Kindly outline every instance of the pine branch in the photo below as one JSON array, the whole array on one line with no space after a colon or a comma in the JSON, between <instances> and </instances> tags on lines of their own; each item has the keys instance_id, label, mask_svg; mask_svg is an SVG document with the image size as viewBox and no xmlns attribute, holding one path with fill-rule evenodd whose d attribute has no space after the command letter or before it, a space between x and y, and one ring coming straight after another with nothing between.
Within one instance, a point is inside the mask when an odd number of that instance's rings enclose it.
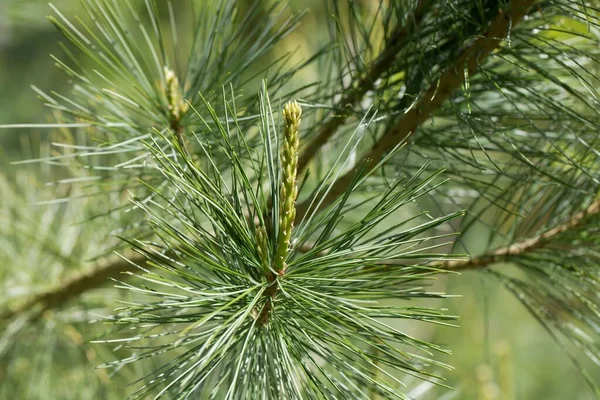
<instances>
[{"instance_id":1,"label":"pine branch","mask_svg":"<svg viewBox=\"0 0 600 400\"><path fill-rule=\"evenodd\" d=\"M127 279L122 273L138 271L136 266L148 267L146 258L138 253L127 256L128 261L121 259L104 263L92 271L72 278L65 284L36 296L21 306L2 315L1 320L6 320L22 313L38 305L42 305L43 310L57 308L87 291L103 286L111 278ZM585 210L576 214L563 224L548 230L538 236L520 241L508 246L499 248L488 253L478 256L466 261L447 261L440 267L446 270L457 271L472 270L484 268L496 263L508 260L539 248L558 236L568 231L577 229L583 225L587 219L593 216L600 215L600 199L594 202Z\"/></svg>"},{"instance_id":2,"label":"pine branch","mask_svg":"<svg viewBox=\"0 0 600 400\"><path fill-rule=\"evenodd\" d=\"M507 11L501 10L490 26L486 35L474 41L472 45L465 49L453 68L447 70L439 79L439 83L432 85L417 104L389 131L374 145L364 158L374 164L388 151L399 143L404 143L414 131L435 112L454 90L458 89L464 80L464 75L461 71L468 70L469 74L473 73L481 62L499 45L509 32L523 17L536 0L516 0L511 3L512 7ZM66 284L36 296L17 309L4 314L1 319L7 319L41 303L45 309L55 308L85 292L103 285L107 279L119 277L123 272L133 271L136 266L123 260L108 261L92 271L72 278ZM377 79L394 60L395 53L385 50L371 67L368 73L351 92L341 99L339 105L356 104ZM347 116L329 120L317 137L304 151L299 161L299 170L303 169L316 152L346 120ZM521 243L517 243L509 248L499 249L497 254L478 257L466 262L451 262L447 264L447 269L458 270L469 269L489 265L494 257L507 257ZM329 204L342 193L352 180L353 173L351 172L338 179L321 206ZM400 42L408 33L408 26L404 26L391 36L387 48L395 48L394 44ZM297 221L303 217L310 203L310 198L297 206ZM418 4L414 17L414 23L418 23L422 16L424 1ZM145 263L143 257L136 255L129 259L135 264Z\"/></svg>"},{"instance_id":3,"label":"pine branch","mask_svg":"<svg viewBox=\"0 0 600 400\"><path fill-rule=\"evenodd\" d=\"M425 14L427 0L420 0L416 8L412 18L407 20L407 25L397 27L385 43L384 50L370 66L365 76L360 80L356 86L346 91L344 95L334 107L337 110L342 110L346 108L352 108L359 103L366 93L373 88L375 83L389 68L393 63L398 53L398 45L402 43L410 34L411 28L419 24L422 20ZM304 149L302 154L299 159L299 173L305 170L309 163L323 145L327 143L332 136L336 133L339 127L345 123L350 114L347 112L332 118L323 125L317 135Z\"/></svg>"},{"instance_id":4,"label":"pine branch","mask_svg":"<svg viewBox=\"0 0 600 400\"><path fill-rule=\"evenodd\" d=\"M564 223L546 231L538 236L524 240L473 258L467 261L449 261L443 264L443 269L448 270L457 271L477 269L483 268L496 263L510 260L512 258L517 257L540 248L560 235L568 231L574 230L582 226L589 218L600 214L600 199L595 201L585 210L576 214Z\"/></svg>"},{"instance_id":5,"label":"pine branch","mask_svg":"<svg viewBox=\"0 0 600 400\"><path fill-rule=\"evenodd\" d=\"M107 283L111 279L123 279L123 273L138 271L138 266L146 267L147 259L141 255L135 253L131 253L124 259L122 258L106 260L92 270L72 277L56 287L48 290L35 296L20 306L3 314L0 318L0 320L7 320L24 313L36 307L41 306L38 317L46 310L57 308L76 298L80 295L88 291L99 288Z\"/></svg>"},{"instance_id":6,"label":"pine branch","mask_svg":"<svg viewBox=\"0 0 600 400\"><path fill-rule=\"evenodd\" d=\"M438 81L431 85L418 102L388 131L377 141L363 158L371 167L381 161L385 154L397 146L406 143L411 135L417 130L420 125L427 121L452 93L464 84L465 77L474 74L479 66L502 42L510 32L523 18L535 2L535 0L515 0L510 3L511 7L507 10L500 10L495 18L491 23L486 34L476 40L462 52L452 67L446 70L440 77ZM354 179L354 171L350 171L336 181L321 205L325 207L330 204L344 192ZM297 220L301 220L307 211L313 199L309 198L298 206Z\"/></svg>"},{"instance_id":7,"label":"pine branch","mask_svg":"<svg viewBox=\"0 0 600 400\"><path fill-rule=\"evenodd\" d=\"M140 25L148 50L130 34L118 3L88 1L101 41L84 24L80 32L57 12L61 30L99 69L62 68L80 81L73 97L40 94L51 106L68 114L68 121L55 127L77 127L82 120L94 128L90 146L68 142L64 154L45 158L50 163L81 167L79 157L91 157L83 181L102 178L96 187L120 200L125 188L136 194L132 202L145 218L122 217L118 206L109 225L88 226L86 232L127 232L123 239L132 246L120 258L106 255L93 241L73 233L68 239L49 228L37 255L19 235L21 218L14 218L8 249L21 257L7 265L76 268L76 275L67 275L18 299L9 293L0 312L0 323L9 334L0 336L1 364L11 365L39 350L30 346L29 332L42 333L35 343L50 354L57 348L47 333L63 336L60 324L82 300L96 300L117 281L135 299L114 311L115 337L97 343L119 343L118 360L100 366L117 370L134 363L155 368L138 381L132 399L149 395L189 397L208 391L211 398L236 396L284 398L404 398L408 373L444 387L443 377L430 373L448 366L433 357L444 348L408 335L385 321L408 320L446 325L457 318L438 308L405 307L396 299L445 298L445 294L423 290L421 283L445 273L473 270L493 276L519 299L561 346L563 340L593 361L598 359L598 222L600 205L597 174L597 101L594 37L581 26L567 25L588 17L587 4L568 0L439 1L381 2L374 18L350 0L348 10L335 6L341 32L340 51L321 64L344 83L324 78L305 88L315 108L331 107L329 111L317 111L303 154L298 154L298 131L280 139L265 85L258 101L235 100L250 80L249 67L285 34L262 22L262 13L235 8L236 2L220 0L192 24L196 32L187 68L171 56L170 42L178 49L172 4L168 2L171 27L163 32L155 2L145 2L153 27ZM469 251L470 245L461 241L472 226L489 228L486 248L459 261L446 251L448 233L437 230L466 211L446 213L457 208L468 210L470 217L461 224L462 237L451 244ZM349 121L371 104L385 115L360 124L341 152L333 139L346 135ZM424 199L445 216L420 223L423 214L409 215L400 208ZM368 180L393 159L393 169L413 178L373 185ZM318 166L317 179L297 188L296 178L309 167ZM56 232L61 232L73 207L56 207ZM231 98L210 107L223 82L231 87ZM295 71L276 70L273 87L280 88ZM600 399L600 392L576 356L571 356ZM444 164L453 187L438 191ZM99 222L110 201L90 217L74 219ZM38 329L53 309L58 314L44 330ZM410 141L404 161L395 152ZM131 16L139 23L137 7L130 4ZM90 263L89 254L105 254L103 258ZM310 61L327 54L328 45ZM490 215L490 205L502 210Z\"/></svg>"}]
</instances>

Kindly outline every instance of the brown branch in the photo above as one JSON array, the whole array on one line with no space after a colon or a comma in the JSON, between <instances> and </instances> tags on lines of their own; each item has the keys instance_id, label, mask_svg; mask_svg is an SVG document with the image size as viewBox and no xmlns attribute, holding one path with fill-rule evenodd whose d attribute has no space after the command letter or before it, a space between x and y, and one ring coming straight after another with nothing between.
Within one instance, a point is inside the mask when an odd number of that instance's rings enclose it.
<instances>
[{"instance_id":1,"label":"brown branch","mask_svg":"<svg viewBox=\"0 0 600 400\"><path fill-rule=\"evenodd\" d=\"M424 16L428 0L420 0L416 8L412 18L409 18L406 25L402 27L398 26L385 43L383 52L378 56L370 66L365 76L358 82L354 88L349 89L339 101L334 109L352 108L361 101L365 94L373 88L375 82L390 68L398 54L398 45L404 41L410 34L410 28L420 23ZM331 118L323 125L315 138L303 149L303 153L299 158L299 173L305 170L309 163L322 146L328 142L330 138L334 135L339 127L345 123L351 113L345 113Z\"/></svg>"},{"instance_id":2,"label":"brown branch","mask_svg":"<svg viewBox=\"0 0 600 400\"><path fill-rule=\"evenodd\" d=\"M38 315L49 309L56 308L79 296L89 290L98 288L109 282L109 278L119 278L124 272L133 272L139 269L135 266L145 267L147 262L146 258L136 253L131 253L127 258L130 262L121 258L112 258L101 263L95 268L82 274L71 277L55 288L46 291L35 296L23 304L7 312L0 316L0 320L6 320L39 306L42 306Z\"/></svg>"},{"instance_id":3,"label":"brown branch","mask_svg":"<svg viewBox=\"0 0 600 400\"><path fill-rule=\"evenodd\" d=\"M272 313L273 309L273 304L275 296L279 290L279 284L276 280L276 278L272 275L268 277L269 285L263 294L266 300L256 318L260 327L264 326L268 323Z\"/></svg>"},{"instance_id":4,"label":"brown branch","mask_svg":"<svg viewBox=\"0 0 600 400\"><path fill-rule=\"evenodd\" d=\"M585 210L572 216L568 221L563 224L548 230L538 236L518 242L508 246L499 248L483 255L475 257L466 261L452 261L442 264L442 269L454 271L469 270L482 268L498 262L508 261L512 258L540 248L558 236L570 230L576 229L584 224L589 217L600 215L600 199L594 202Z\"/></svg>"},{"instance_id":5,"label":"brown branch","mask_svg":"<svg viewBox=\"0 0 600 400\"><path fill-rule=\"evenodd\" d=\"M127 257L131 262L121 259L106 262L89 272L72 278L58 287L36 296L21 306L2 315L0 320L5 320L25 312L39 305L43 306L42 311L58 307L85 292L103 286L112 278L128 279L128 275L121 275L126 272L134 272L139 269L135 266L148 267L146 258L139 254L133 253ZM576 229L584 224L589 217L600 215L600 199L598 199L585 210L576 214L566 222L535 237L518 242L511 245L494 250L489 253L464 261L450 261L438 266L442 269L453 271L473 270L486 267L495 263L505 261L541 247L558 236L570 230ZM311 248L303 248L302 251L309 251Z\"/></svg>"},{"instance_id":6,"label":"brown branch","mask_svg":"<svg viewBox=\"0 0 600 400\"><path fill-rule=\"evenodd\" d=\"M368 153L364 155L363 160L371 167L375 166L383 157L387 153L398 145L405 143L421 124L428 120L449 96L464 83L466 72L470 75L475 73L479 65L500 45L511 29L520 22L535 2L535 0L512 0L508 10L499 10L498 14L491 22L485 35L477 39L461 53L452 67L445 71L440 77L438 81L433 83L423 95L416 105L403 115L394 127L385 133L378 142L374 144ZM354 178L354 171L350 171L336 181L320 206L325 207L330 204L348 188ZM298 206L297 221L301 221L313 199L309 198Z\"/></svg>"}]
</instances>

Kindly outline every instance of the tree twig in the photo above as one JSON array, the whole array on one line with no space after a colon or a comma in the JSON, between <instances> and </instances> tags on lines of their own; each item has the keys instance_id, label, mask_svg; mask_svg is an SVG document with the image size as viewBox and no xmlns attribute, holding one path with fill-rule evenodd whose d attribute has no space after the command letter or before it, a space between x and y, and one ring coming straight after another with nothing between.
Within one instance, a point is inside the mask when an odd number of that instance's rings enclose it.
<instances>
[{"instance_id":1,"label":"tree twig","mask_svg":"<svg viewBox=\"0 0 600 400\"><path fill-rule=\"evenodd\" d=\"M87 273L72 278L62 285L34 297L21 306L2 315L0 320L8 319L41 304L44 310L58 307L75 298L86 291L100 287L109 282L109 278L116 278L127 279L128 275L122 273L138 271L136 265L142 267L148 267L146 257L133 252L128 258L129 262L122 259L105 263ZM456 271L475 270L486 267L499 262L508 261L512 258L540 248L558 236L568 231L576 229L584 224L588 218L600 215L600 198L591 204L587 209L574 215L564 223L548 230L537 236L503 247L494 250L466 261L449 261L437 266L441 269Z\"/></svg>"},{"instance_id":2,"label":"tree twig","mask_svg":"<svg viewBox=\"0 0 600 400\"><path fill-rule=\"evenodd\" d=\"M443 264L442 268L447 270L458 271L476 269L482 268L503 261L508 261L513 258L542 247L550 241L564 233L582 226L589 217L600 215L600 199L594 202L585 210L572 216L568 221L558 226L548 230L538 236L518 242L508 246L502 247L482 255L470 259L466 261L451 261Z\"/></svg>"},{"instance_id":3,"label":"tree twig","mask_svg":"<svg viewBox=\"0 0 600 400\"><path fill-rule=\"evenodd\" d=\"M56 308L62 305L88 291L102 286L109 282L109 278L127 278L120 276L124 273L129 272L134 272L138 270L137 266L146 267L147 262L146 258L134 252L127 256L127 260L122 258L111 258L101 263L90 271L71 277L56 287L35 296L21 305L12 310L6 312L0 316L0 320L6 320L23 313L38 306L41 306L40 314L46 310Z\"/></svg>"}]
</instances>

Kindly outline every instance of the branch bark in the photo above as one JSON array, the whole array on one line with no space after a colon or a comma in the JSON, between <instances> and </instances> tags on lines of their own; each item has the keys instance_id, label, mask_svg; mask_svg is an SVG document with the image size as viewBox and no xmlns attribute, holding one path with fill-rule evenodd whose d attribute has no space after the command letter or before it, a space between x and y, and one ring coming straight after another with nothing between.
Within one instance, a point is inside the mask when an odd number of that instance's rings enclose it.
<instances>
[{"instance_id":1,"label":"branch bark","mask_svg":"<svg viewBox=\"0 0 600 400\"><path fill-rule=\"evenodd\" d=\"M5 313L0 316L0 320L6 320L39 306L41 306L38 316L48 309L54 309L90 290L98 288L109 282L109 278L123 278L122 274L128 272L134 272L138 270L137 265L141 267L147 267L147 260L141 255L136 253L132 253L126 257L130 262L124 259L115 257L105 260L92 270L82 274L73 276L58 286L35 296L18 307Z\"/></svg>"},{"instance_id":2,"label":"branch bark","mask_svg":"<svg viewBox=\"0 0 600 400\"><path fill-rule=\"evenodd\" d=\"M478 67L501 43L506 37L512 28L520 22L535 2L535 0L512 0L508 10L500 10L496 17L491 22L485 35L477 39L461 53L452 67L447 70L440 76L439 80L431 85L414 107L401 117L395 126L384 134L362 158L371 167L375 166L383 157L387 153L398 145L405 143L421 124L431 117L434 113L450 95L464 83L466 72L470 75L476 72ZM333 202L339 195L345 191L353 180L354 171L350 171L336 181L320 206L325 207ZM297 221L301 221L313 199L309 198L298 206Z\"/></svg>"},{"instance_id":3,"label":"branch bark","mask_svg":"<svg viewBox=\"0 0 600 400\"><path fill-rule=\"evenodd\" d=\"M548 230L538 236L518 242L508 246L499 248L485 254L466 261L455 261L447 262L442 265L443 269L454 271L462 271L483 268L499 262L508 261L512 258L517 257L528 252L541 248L546 244L565 232L576 229L584 224L588 218L595 216L600 215L600 199L595 201L585 210L572 216L568 221L563 224Z\"/></svg>"}]
</instances>

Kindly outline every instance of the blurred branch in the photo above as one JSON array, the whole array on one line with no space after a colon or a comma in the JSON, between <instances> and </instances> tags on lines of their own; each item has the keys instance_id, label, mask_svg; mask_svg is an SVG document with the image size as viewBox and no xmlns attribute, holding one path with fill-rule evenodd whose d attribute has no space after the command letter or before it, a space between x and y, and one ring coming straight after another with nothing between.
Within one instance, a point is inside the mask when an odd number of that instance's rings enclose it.
<instances>
[{"instance_id":1,"label":"blurred branch","mask_svg":"<svg viewBox=\"0 0 600 400\"><path fill-rule=\"evenodd\" d=\"M452 67L446 70L440 77L421 97L420 101L400 118L393 128L385 133L363 158L371 167L377 164L387 152L406 142L419 126L431 117L447 98L464 83L465 77L474 74L481 63L499 46L509 33L523 18L536 0L512 0L508 10L500 10L489 26L487 33L477 39L461 53ZM340 194L344 193L354 178L354 171L350 171L335 182L322 202L320 207L325 207L333 202ZM313 199L309 198L298 206L297 221L301 221Z\"/></svg>"},{"instance_id":2,"label":"blurred branch","mask_svg":"<svg viewBox=\"0 0 600 400\"><path fill-rule=\"evenodd\" d=\"M117 279L124 273L137 271L141 267L145 267L147 262L146 258L136 253L132 253L125 258L105 260L92 270L79 275L75 275L56 287L35 296L20 306L8 311L0 316L0 320L6 320L30 310L37 306L41 306L40 312L36 315L40 315L46 310L56 308L64 304L82 294L88 291L102 286L108 282L110 278Z\"/></svg>"}]
</instances>

